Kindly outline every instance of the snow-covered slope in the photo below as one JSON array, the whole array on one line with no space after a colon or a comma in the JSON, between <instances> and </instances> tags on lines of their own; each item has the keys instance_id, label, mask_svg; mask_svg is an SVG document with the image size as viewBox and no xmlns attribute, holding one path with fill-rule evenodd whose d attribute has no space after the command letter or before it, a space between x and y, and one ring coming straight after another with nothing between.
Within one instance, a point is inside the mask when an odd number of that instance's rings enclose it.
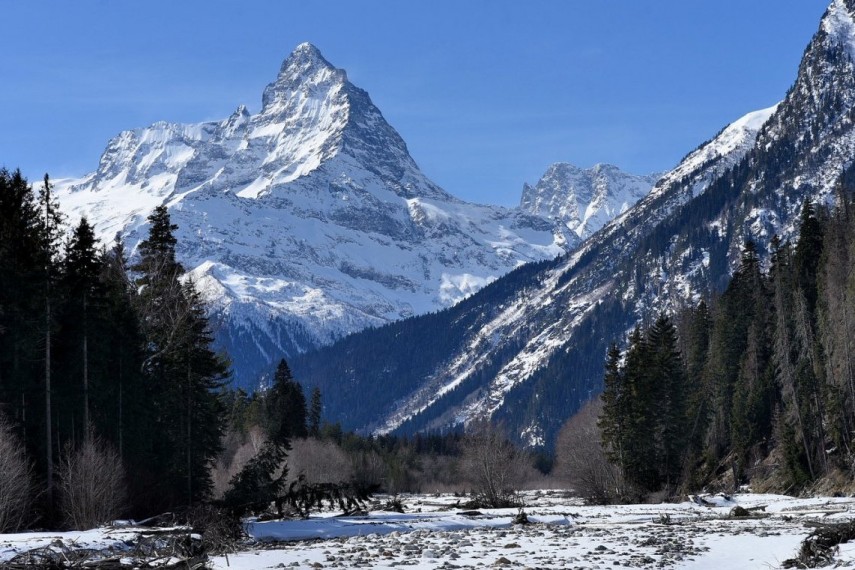
<instances>
[{"instance_id":1,"label":"snow-covered slope","mask_svg":"<svg viewBox=\"0 0 855 570\"><path fill-rule=\"evenodd\" d=\"M615 166L606 164L598 164L589 169L582 169L568 163L556 163L551 165L535 186L524 184L520 208L535 215L564 222L580 238L587 238L616 216L624 212L649 193L662 174L653 174L642 176L625 173Z\"/></svg>"},{"instance_id":2,"label":"snow-covered slope","mask_svg":"<svg viewBox=\"0 0 855 570\"><path fill-rule=\"evenodd\" d=\"M261 112L251 115L243 105L223 121L186 125L161 122L147 128L125 131L109 142L95 173L57 185L57 198L72 218L86 214L106 242L120 231L131 248L146 234L146 217L158 204L167 204L178 229L180 258L214 306L220 341L233 357L238 382L248 383L273 360L329 342L345 334L451 305L524 262L553 258L578 242L576 235L559 225L519 210L472 204L456 199L431 182L417 167L400 136L386 121L365 92L349 82L344 71L330 65L313 45L301 44L283 64L276 80L264 90Z\"/></svg>"},{"instance_id":3,"label":"snow-covered slope","mask_svg":"<svg viewBox=\"0 0 855 570\"><path fill-rule=\"evenodd\" d=\"M769 117L771 110L752 113L734 122L690 154L637 203L585 241L573 253L542 266L523 267L458 305L433 317L400 323L380 330L364 332L296 362L299 375L310 383L322 385L328 412L351 428L382 432L440 428L494 414L506 406L507 393L527 385L546 368L556 354L565 354L579 326L614 292L616 268L630 257L641 238L744 158L754 144L762 123L757 117ZM531 392L540 402L570 409L597 391L598 378L586 374L593 368L599 371L605 350L603 343L614 338L599 335L586 337L579 365L567 372L572 378L551 398ZM439 329L452 339L422 367L415 367L409 356ZM539 426L525 426L523 438L530 443L540 443L568 412L564 411ZM359 352L371 351L377 357L361 367L352 365ZM540 405L518 398L517 415ZM580 279L567 279L566 274L584 268L589 273ZM387 339L394 339L397 350L386 350ZM630 322L634 317L626 314L619 322ZM538 196L550 198L545 191Z\"/></svg>"},{"instance_id":4,"label":"snow-covered slope","mask_svg":"<svg viewBox=\"0 0 855 570\"><path fill-rule=\"evenodd\" d=\"M515 271L458 305L440 314L352 337L301 364L301 372L323 388L334 381L348 386L343 395L352 401L371 384L384 384L387 371L408 382L406 388L375 395L357 411L327 399L328 406L354 427L377 431L437 429L485 416L504 421L524 442L549 444L561 423L601 389L603 360L609 342L620 339L638 321L679 306L725 286L746 239L753 239L762 253L775 233L788 240L795 237L798 212L805 198L827 203L833 200L840 174L852 170L855 157L855 0L834 0L804 55L795 83L778 106L746 115L693 152L636 205L591 236L575 251L554 261ZM396 348L364 366L341 367L353 349L370 350L372 339L395 338ZM423 329L448 331L444 344L426 360L407 364L405 356L424 343ZM408 367L417 367L417 374L408 374Z\"/></svg>"}]
</instances>

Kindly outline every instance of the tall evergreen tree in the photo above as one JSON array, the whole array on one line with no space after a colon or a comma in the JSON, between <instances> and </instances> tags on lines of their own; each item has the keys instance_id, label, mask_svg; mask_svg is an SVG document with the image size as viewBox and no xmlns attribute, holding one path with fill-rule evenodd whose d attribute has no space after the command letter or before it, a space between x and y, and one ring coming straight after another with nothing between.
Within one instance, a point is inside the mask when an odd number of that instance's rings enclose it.
<instances>
[{"instance_id":1,"label":"tall evergreen tree","mask_svg":"<svg viewBox=\"0 0 855 570\"><path fill-rule=\"evenodd\" d=\"M648 372L652 377L653 401L649 413L653 415L656 426L657 462L659 469L659 484L674 485L678 480L681 472L683 455L685 449L687 424L686 417L686 377L681 356L678 349L678 341L676 328L668 317L662 314L658 318L647 334L646 342L648 349Z\"/></svg>"},{"instance_id":2,"label":"tall evergreen tree","mask_svg":"<svg viewBox=\"0 0 855 570\"><path fill-rule=\"evenodd\" d=\"M823 247L823 230L813 203L808 197L803 204L800 216L799 238L796 245L793 260L793 267L798 288L802 290L806 303L806 308L811 317L815 313L817 298L817 275Z\"/></svg>"},{"instance_id":3,"label":"tall evergreen tree","mask_svg":"<svg viewBox=\"0 0 855 570\"><path fill-rule=\"evenodd\" d=\"M67 378L67 383L80 388L75 393L82 393L82 413L78 417L82 418L81 432L88 437L93 427L90 411L90 340L96 315L102 303L103 291L101 280L102 265L93 228L83 217L72 233L67 245L62 267L60 290L63 301L60 311L62 341L66 344L68 349L63 355L65 375L77 378Z\"/></svg>"},{"instance_id":4,"label":"tall evergreen tree","mask_svg":"<svg viewBox=\"0 0 855 570\"><path fill-rule=\"evenodd\" d=\"M322 401L320 388L316 386L312 391L310 405L308 412L307 426L309 434L314 437L318 436L320 432L322 409Z\"/></svg>"},{"instance_id":5,"label":"tall evergreen tree","mask_svg":"<svg viewBox=\"0 0 855 570\"><path fill-rule=\"evenodd\" d=\"M191 282L181 283L183 268L176 260L175 249L177 241L173 233L178 227L171 223L167 208L159 205L149 218L149 236L139 245L140 259L133 269L138 273L137 311L146 340L146 351L143 369L147 377L146 398L155 412L154 428L160 435L152 444L152 454L165 472L161 481L164 491L162 498L166 503L193 502L206 497L211 489L209 465L220 449L220 438L225 418L219 392L228 370L228 362L210 349L213 341L202 301Z\"/></svg>"},{"instance_id":6,"label":"tall evergreen tree","mask_svg":"<svg viewBox=\"0 0 855 570\"><path fill-rule=\"evenodd\" d=\"M267 398L268 418L267 432L270 438L274 441L284 443L295 437L305 437L307 433L307 410L305 397L301 385L294 380L286 360L281 359L274 374L273 383Z\"/></svg>"},{"instance_id":7,"label":"tall evergreen tree","mask_svg":"<svg viewBox=\"0 0 855 570\"><path fill-rule=\"evenodd\" d=\"M602 410L598 423L606 453L612 463L620 467L622 471L626 471L624 449L626 445L627 429L626 423L629 418L627 407L628 399L621 362L621 354L617 344L612 343L608 352L605 365L604 387L601 397L603 403Z\"/></svg>"},{"instance_id":8,"label":"tall evergreen tree","mask_svg":"<svg viewBox=\"0 0 855 570\"><path fill-rule=\"evenodd\" d=\"M54 321L54 283L57 271L54 266L59 247L62 218L55 198L52 194L52 187L48 175L45 174L39 198L43 216L41 226L41 254L44 264L43 291L44 307L44 390L45 418L46 497L49 513L52 517L53 502L54 464L52 390L52 348Z\"/></svg>"},{"instance_id":9,"label":"tall evergreen tree","mask_svg":"<svg viewBox=\"0 0 855 570\"><path fill-rule=\"evenodd\" d=\"M45 259L41 239L41 215L33 190L18 170L12 173L0 168L0 361L0 402L4 403L10 417L18 423L34 456L40 459L45 458L43 439L34 437L44 424L41 407L35 405L41 401L40 387L40 372L34 363L41 361L37 346L41 344L42 302L41 296L34 293L42 289Z\"/></svg>"}]
</instances>

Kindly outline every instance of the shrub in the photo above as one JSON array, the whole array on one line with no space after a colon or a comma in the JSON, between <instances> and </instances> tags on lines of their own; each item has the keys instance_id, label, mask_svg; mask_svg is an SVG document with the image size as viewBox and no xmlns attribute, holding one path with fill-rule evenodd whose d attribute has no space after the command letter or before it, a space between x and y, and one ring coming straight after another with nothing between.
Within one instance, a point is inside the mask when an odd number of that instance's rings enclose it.
<instances>
[{"instance_id":1,"label":"shrub","mask_svg":"<svg viewBox=\"0 0 855 570\"><path fill-rule=\"evenodd\" d=\"M32 498L32 465L27 459L24 447L13 431L12 426L0 415L0 533L19 530L26 521Z\"/></svg>"},{"instance_id":2,"label":"shrub","mask_svg":"<svg viewBox=\"0 0 855 570\"><path fill-rule=\"evenodd\" d=\"M288 482L292 482L302 476L308 484L326 483L336 483L349 480L354 477L355 473L352 457L333 441L308 438L295 440L292 443L292 452L289 459L289 468L292 474Z\"/></svg>"},{"instance_id":3,"label":"shrub","mask_svg":"<svg viewBox=\"0 0 855 570\"><path fill-rule=\"evenodd\" d=\"M67 526L74 529L89 529L113 520L119 515L126 502L125 474L120 457L113 448L95 437L90 437L78 448L67 445L60 459L58 470L60 507Z\"/></svg>"},{"instance_id":4,"label":"shrub","mask_svg":"<svg viewBox=\"0 0 855 570\"><path fill-rule=\"evenodd\" d=\"M595 504L606 504L625 500L629 494L619 468L608 461L601 442L601 435L597 423L602 406L601 400L597 399L588 404L565 423L559 434L556 445L556 475L570 486L578 495Z\"/></svg>"},{"instance_id":5,"label":"shrub","mask_svg":"<svg viewBox=\"0 0 855 570\"><path fill-rule=\"evenodd\" d=\"M500 429L485 422L475 426L473 432L467 435L462 445L461 470L465 478L470 482L476 494L476 503L485 507L498 508L518 506L518 492L529 467L527 456L504 436Z\"/></svg>"}]
</instances>

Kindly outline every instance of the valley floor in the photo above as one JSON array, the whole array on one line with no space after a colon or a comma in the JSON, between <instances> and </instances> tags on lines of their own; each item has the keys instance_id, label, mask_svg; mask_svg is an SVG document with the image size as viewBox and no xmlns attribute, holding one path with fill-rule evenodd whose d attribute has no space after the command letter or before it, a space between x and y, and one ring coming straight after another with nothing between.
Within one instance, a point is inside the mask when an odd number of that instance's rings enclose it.
<instances>
[{"instance_id":1,"label":"valley floor","mask_svg":"<svg viewBox=\"0 0 855 570\"><path fill-rule=\"evenodd\" d=\"M707 505L694 503L596 507L581 505L577 499L564 498L560 491L527 492L525 510L531 525L513 524L517 509L485 510L463 515L454 496L411 495L403 498L406 514L372 511L367 516L341 517L333 514L292 521L249 522L246 527L253 540L239 552L210 559L211 568L239 570L285 568L411 568L415 570L463 568L639 568L764 569L780 567L784 560L795 557L803 539L813 530L805 523L855 520L855 498L794 499L786 496L745 494L729 498L721 496L706 497ZM34 549L53 549L71 555L78 550L97 551L133 566L131 546L145 531L131 527L60 533L28 533L0 535L0 567ZM838 567L855 567L855 545L843 544L836 557ZM750 510L751 518L731 518L730 511L737 504Z\"/></svg>"},{"instance_id":2,"label":"valley floor","mask_svg":"<svg viewBox=\"0 0 855 570\"><path fill-rule=\"evenodd\" d=\"M855 499L843 498L793 499L785 496L744 494L733 498L707 497L715 506L704 506L694 503L592 507L547 491L527 494L525 510L532 525L513 525L516 509L479 511L482 515L464 516L454 507L454 497L405 496L406 514L373 512L367 517L314 518L306 521L251 523L247 530L259 541L272 541L229 556L213 559L215 569L312 568L405 568L420 569L481 568L611 568L617 566L643 568L764 569L780 567L784 560L795 557L803 539L811 532L806 521L842 521L855 517ZM753 518L729 518L730 511L737 504L746 508L766 506ZM855 566L855 549L843 545L839 558L842 566Z\"/></svg>"}]
</instances>

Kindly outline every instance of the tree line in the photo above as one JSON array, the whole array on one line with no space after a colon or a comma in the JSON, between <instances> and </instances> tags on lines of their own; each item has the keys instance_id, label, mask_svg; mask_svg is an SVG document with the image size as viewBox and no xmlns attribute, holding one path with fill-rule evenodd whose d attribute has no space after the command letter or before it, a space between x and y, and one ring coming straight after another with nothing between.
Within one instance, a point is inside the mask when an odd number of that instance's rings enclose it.
<instances>
[{"instance_id":1,"label":"tree line","mask_svg":"<svg viewBox=\"0 0 855 570\"><path fill-rule=\"evenodd\" d=\"M716 481L735 486L751 481L782 491L795 491L836 472L852 475L855 416L855 369L852 349L855 338L855 215L852 200L841 196L840 205L832 211L805 201L798 220L799 238L792 244L773 237L765 266L753 242L745 242L738 267L723 294L679 312L673 317L662 315L652 324L634 329L622 350L615 343L608 352L598 425L605 457L618 471L605 477L624 499L662 490L693 490Z\"/></svg>"},{"instance_id":2,"label":"tree line","mask_svg":"<svg viewBox=\"0 0 855 570\"><path fill-rule=\"evenodd\" d=\"M210 463L220 449L224 408L220 392L228 373L228 360L211 348L212 336L201 297L175 257L175 229L164 206L156 208L149 219L149 236L139 244L136 263L130 267L120 236L109 248L99 242L85 217L68 232L46 176L38 192L17 172L0 171L0 411L34 463L40 512L48 524L55 513L58 465L86 443L96 442L98 449L110 449L122 460L132 512L149 512L199 500L211 492Z\"/></svg>"}]
</instances>

